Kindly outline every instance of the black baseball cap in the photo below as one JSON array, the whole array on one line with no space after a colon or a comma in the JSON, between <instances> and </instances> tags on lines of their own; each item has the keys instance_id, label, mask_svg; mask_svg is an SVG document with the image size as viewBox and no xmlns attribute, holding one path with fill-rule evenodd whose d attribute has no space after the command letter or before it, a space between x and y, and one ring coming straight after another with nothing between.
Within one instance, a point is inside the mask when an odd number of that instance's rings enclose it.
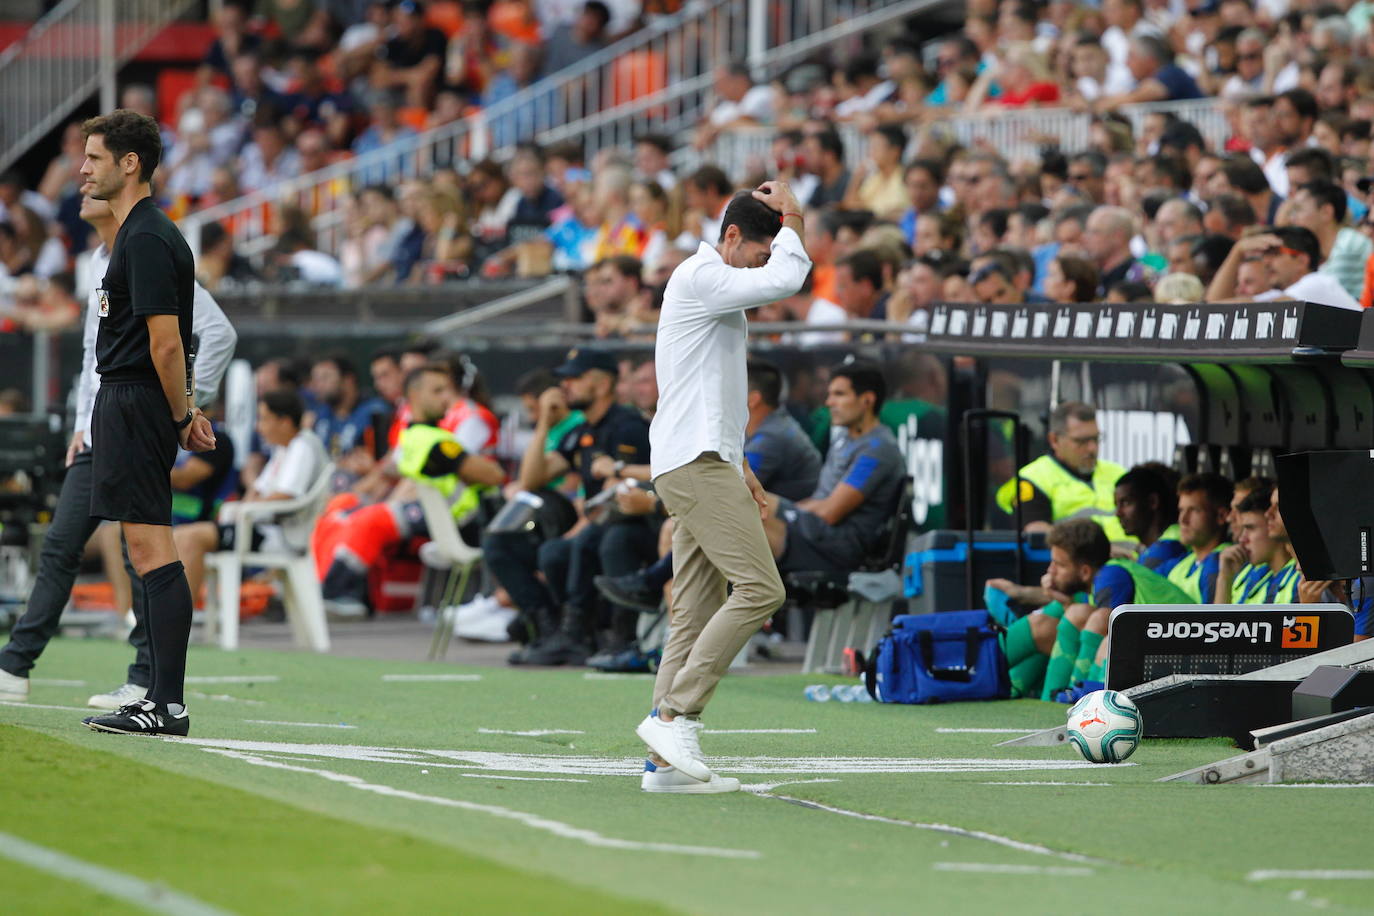
<instances>
[{"instance_id":1,"label":"black baseball cap","mask_svg":"<svg viewBox=\"0 0 1374 916\"><path fill-rule=\"evenodd\" d=\"M614 377L618 376L619 368L615 357L610 351L588 348L575 348L569 351L566 362L553 370L553 374L560 378L576 378L592 370L601 370Z\"/></svg>"}]
</instances>

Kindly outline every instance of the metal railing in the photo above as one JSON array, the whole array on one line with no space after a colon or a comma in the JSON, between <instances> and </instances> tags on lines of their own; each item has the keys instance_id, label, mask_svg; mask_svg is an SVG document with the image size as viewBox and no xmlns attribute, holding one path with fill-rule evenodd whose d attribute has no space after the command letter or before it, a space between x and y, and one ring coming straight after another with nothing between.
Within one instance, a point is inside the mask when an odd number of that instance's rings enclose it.
<instances>
[{"instance_id":1,"label":"metal railing","mask_svg":"<svg viewBox=\"0 0 1374 916\"><path fill-rule=\"evenodd\" d=\"M115 77L119 66L139 52L158 32L187 9L193 0L65 0L36 22L23 37L0 53L0 170L8 167L95 92L101 91L101 111L115 108Z\"/></svg>"},{"instance_id":2,"label":"metal railing","mask_svg":"<svg viewBox=\"0 0 1374 916\"><path fill-rule=\"evenodd\" d=\"M859 36L861 32L948 0L804 0L791 4L773 4L758 0L699 0L675 16L657 19L653 24L467 118L440 126L368 153L185 217L180 225L197 251L200 227L213 220L225 224L239 252L252 256L270 248L283 203L301 207L309 214L321 249L337 250L345 235L345 200L359 188L377 180L389 182L432 173L434 169L476 160L530 138L545 143L571 139L584 139L589 153L604 146L625 144L636 133L650 131L671 133L696 122L706 109L716 67L731 61L747 61L759 79L823 45Z\"/></svg>"}]
</instances>

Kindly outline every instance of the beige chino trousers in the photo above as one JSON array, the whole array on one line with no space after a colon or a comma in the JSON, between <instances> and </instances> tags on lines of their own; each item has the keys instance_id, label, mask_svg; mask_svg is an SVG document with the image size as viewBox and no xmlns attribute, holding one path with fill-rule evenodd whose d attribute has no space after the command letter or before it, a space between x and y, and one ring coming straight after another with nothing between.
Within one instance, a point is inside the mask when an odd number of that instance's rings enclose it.
<instances>
[{"instance_id":1,"label":"beige chino trousers","mask_svg":"<svg viewBox=\"0 0 1374 916\"><path fill-rule=\"evenodd\" d=\"M684 466L662 474L654 480L656 493L675 522L673 537L674 582L670 610L670 629L654 685L654 707L673 715L698 716L712 696L722 676L745 643L781 605L786 594L764 531L759 508L737 468L724 461L714 452L705 452ZM727 582L733 587L727 599Z\"/></svg>"}]
</instances>

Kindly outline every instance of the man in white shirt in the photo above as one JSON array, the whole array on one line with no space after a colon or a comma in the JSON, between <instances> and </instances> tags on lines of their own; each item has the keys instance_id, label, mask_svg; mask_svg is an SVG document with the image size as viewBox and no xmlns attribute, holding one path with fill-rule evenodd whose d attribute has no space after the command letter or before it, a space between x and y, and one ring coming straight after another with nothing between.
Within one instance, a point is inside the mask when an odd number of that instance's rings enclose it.
<instances>
[{"instance_id":1,"label":"man in white shirt","mask_svg":"<svg viewBox=\"0 0 1374 916\"><path fill-rule=\"evenodd\" d=\"M96 372L96 339L100 322L97 292L105 275L118 226L108 201L83 196L79 215L94 228L102 244L90 254L86 273L91 280L84 325L82 370L77 383L75 428L66 456L67 470L52 521L44 540L38 572L24 614L12 629L9 643L0 652L0 700L23 701L28 698L28 674L57 629L87 542L102 520L90 516L90 497L92 484L90 438L92 411L101 376ZM199 342L195 374L195 401L201 408L213 402L234 350L238 336L210 294L197 282L194 287L193 334ZM95 708L114 709L144 697L151 675L147 636L142 616L141 581L125 559L133 590L136 625L128 638L137 655L128 670L126 683L113 691L92 696L87 704Z\"/></svg>"},{"instance_id":2,"label":"man in white shirt","mask_svg":"<svg viewBox=\"0 0 1374 916\"><path fill-rule=\"evenodd\" d=\"M1217 302L1234 298L1240 265L1248 260L1263 259L1269 268L1274 288L1253 298L1257 301L1291 299L1360 311L1361 306L1342 286L1335 276L1317 271L1322 259L1320 243L1310 230L1297 226L1279 226L1268 232L1243 238L1235 244L1207 290L1206 301Z\"/></svg>"},{"instance_id":3,"label":"man in white shirt","mask_svg":"<svg viewBox=\"0 0 1374 916\"><path fill-rule=\"evenodd\" d=\"M717 245L704 244L675 270L666 287L655 349L660 404L650 429L652 479L658 496L675 521L673 540L675 586L671 610L671 628L654 686L653 711L636 730L654 753L646 763L642 788L650 792L725 792L739 789L738 780L718 777L703 761L698 739L701 713L733 658L786 597L761 521L768 501L744 458L744 433L747 420L746 310L796 294L812 266L803 244L802 208L786 182L770 181L753 192L739 192L727 205Z\"/></svg>"}]
</instances>

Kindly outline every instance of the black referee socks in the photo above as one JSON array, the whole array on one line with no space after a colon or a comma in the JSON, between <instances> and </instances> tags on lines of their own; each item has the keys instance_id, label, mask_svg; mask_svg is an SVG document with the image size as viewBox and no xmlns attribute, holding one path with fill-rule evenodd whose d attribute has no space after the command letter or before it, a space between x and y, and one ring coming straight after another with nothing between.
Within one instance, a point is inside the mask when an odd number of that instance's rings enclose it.
<instances>
[{"instance_id":1,"label":"black referee socks","mask_svg":"<svg viewBox=\"0 0 1374 916\"><path fill-rule=\"evenodd\" d=\"M170 704L182 704L187 650L192 622L192 599L182 562L175 561L143 575L144 611L153 664L152 685L146 698L164 709Z\"/></svg>"}]
</instances>

